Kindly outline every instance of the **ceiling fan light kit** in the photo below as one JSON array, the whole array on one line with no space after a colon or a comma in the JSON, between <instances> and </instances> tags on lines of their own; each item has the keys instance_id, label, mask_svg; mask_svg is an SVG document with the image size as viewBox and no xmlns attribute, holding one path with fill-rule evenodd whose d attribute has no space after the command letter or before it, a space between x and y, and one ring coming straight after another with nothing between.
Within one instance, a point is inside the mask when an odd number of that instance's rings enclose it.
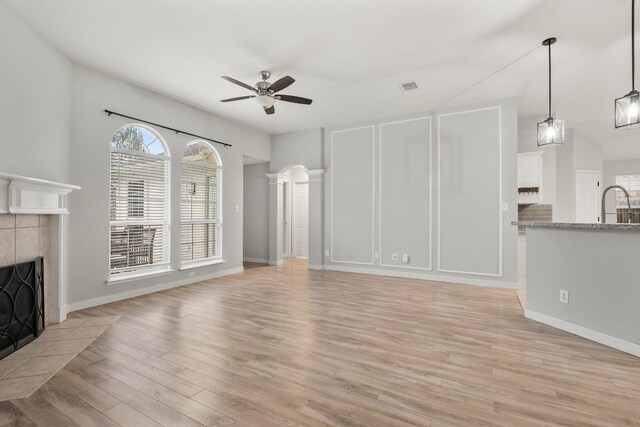
<instances>
[{"instance_id":1,"label":"ceiling fan light kit","mask_svg":"<svg viewBox=\"0 0 640 427\"><path fill-rule=\"evenodd\" d=\"M262 95L260 95L255 97L255 99L258 105L260 105L263 109L267 109L272 107L275 103L275 99L272 95L266 94Z\"/></svg>"},{"instance_id":2,"label":"ceiling fan light kit","mask_svg":"<svg viewBox=\"0 0 640 427\"><path fill-rule=\"evenodd\" d=\"M249 85L227 76L222 76L223 79L249 90L253 91L255 95L238 97L221 100L221 102L229 102L253 98L255 98L257 104L263 108L266 114L270 115L275 113L275 109L274 105L276 101L280 101L308 105L312 103L312 99L289 95L277 95L275 94L285 89L296 81L291 76L286 76L273 83L267 81L272 74L268 71L262 71L259 73L262 80L254 85L253 87Z\"/></svg>"},{"instance_id":3,"label":"ceiling fan light kit","mask_svg":"<svg viewBox=\"0 0 640 427\"><path fill-rule=\"evenodd\" d=\"M624 96L615 100L615 115L616 119L615 124L615 128L625 128L629 129L640 124L640 94L635 88L635 0L632 0L631 15L631 45L632 53L631 57L632 65L632 90Z\"/></svg>"},{"instance_id":4,"label":"ceiling fan light kit","mask_svg":"<svg viewBox=\"0 0 640 427\"><path fill-rule=\"evenodd\" d=\"M548 118L545 120L537 124L537 146L541 147L553 145L559 145L564 144L564 121L556 119L552 114L552 106L551 102L552 98L551 81L551 46L558 40L554 37L550 37L542 42L543 46L548 46L548 79L549 84L548 89Z\"/></svg>"}]
</instances>

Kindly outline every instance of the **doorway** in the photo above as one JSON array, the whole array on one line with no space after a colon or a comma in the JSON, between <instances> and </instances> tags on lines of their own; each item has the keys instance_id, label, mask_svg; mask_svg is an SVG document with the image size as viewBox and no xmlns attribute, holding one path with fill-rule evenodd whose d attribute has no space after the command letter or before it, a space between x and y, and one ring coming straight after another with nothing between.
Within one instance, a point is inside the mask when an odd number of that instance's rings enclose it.
<instances>
[{"instance_id":1,"label":"doorway","mask_svg":"<svg viewBox=\"0 0 640 427\"><path fill-rule=\"evenodd\" d=\"M284 258L308 258L309 208L309 188L308 175L303 166L294 166L282 174L283 182L283 201L282 199L283 214L282 218L283 224L283 245L282 250Z\"/></svg>"},{"instance_id":2,"label":"doorway","mask_svg":"<svg viewBox=\"0 0 640 427\"><path fill-rule=\"evenodd\" d=\"M596 223L600 222L600 172L589 170L576 170L576 195L575 206L576 222L581 223Z\"/></svg>"},{"instance_id":3,"label":"doorway","mask_svg":"<svg viewBox=\"0 0 640 427\"><path fill-rule=\"evenodd\" d=\"M300 258L308 258L308 221L309 223L308 212L309 184L307 180L306 182L293 182L292 213L292 256Z\"/></svg>"}]
</instances>

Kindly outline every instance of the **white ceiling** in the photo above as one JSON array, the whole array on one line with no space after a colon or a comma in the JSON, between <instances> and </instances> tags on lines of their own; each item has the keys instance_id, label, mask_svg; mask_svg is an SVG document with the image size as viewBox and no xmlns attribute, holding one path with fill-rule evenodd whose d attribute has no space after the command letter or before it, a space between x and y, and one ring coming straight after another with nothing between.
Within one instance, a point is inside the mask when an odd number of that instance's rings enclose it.
<instances>
[{"instance_id":1,"label":"white ceiling","mask_svg":"<svg viewBox=\"0 0 640 427\"><path fill-rule=\"evenodd\" d=\"M264 3L253 0L7 0L19 13L72 60L106 72L219 115L272 134L321 127L330 127L433 109L513 96L519 98L520 116L546 115L547 53L539 42L552 35L560 39L554 47L554 110L557 116L603 145L606 158L640 158L640 130L620 131L613 130L613 99L630 91L630 0L622 0L290 0L272 0ZM264 69L274 72L271 81L288 74L297 81L283 93L313 98L314 104L307 106L277 102L275 116L266 116L252 100L223 104L218 100L251 93L219 78L226 74L252 85L259 80L258 71ZM415 79L421 89L404 94L397 85ZM524 55L519 61L496 72Z\"/></svg>"}]
</instances>

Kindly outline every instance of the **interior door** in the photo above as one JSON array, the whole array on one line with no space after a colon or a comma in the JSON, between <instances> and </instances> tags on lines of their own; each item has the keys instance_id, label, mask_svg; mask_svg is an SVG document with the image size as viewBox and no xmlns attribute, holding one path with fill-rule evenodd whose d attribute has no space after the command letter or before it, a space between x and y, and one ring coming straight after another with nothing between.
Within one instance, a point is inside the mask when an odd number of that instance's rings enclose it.
<instances>
[{"instance_id":1,"label":"interior door","mask_svg":"<svg viewBox=\"0 0 640 427\"><path fill-rule=\"evenodd\" d=\"M600 221L600 189L599 185L600 179L600 171L577 170L576 175L576 222L581 223L596 223Z\"/></svg>"},{"instance_id":2,"label":"interior door","mask_svg":"<svg viewBox=\"0 0 640 427\"><path fill-rule=\"evenodd\" d=\"M308 203L309 189L308 182L296 182L293 188L294 192L293 199L294 199L293 208L293 253L295 257L308 258Z\"/></svg>"}]
</instances>

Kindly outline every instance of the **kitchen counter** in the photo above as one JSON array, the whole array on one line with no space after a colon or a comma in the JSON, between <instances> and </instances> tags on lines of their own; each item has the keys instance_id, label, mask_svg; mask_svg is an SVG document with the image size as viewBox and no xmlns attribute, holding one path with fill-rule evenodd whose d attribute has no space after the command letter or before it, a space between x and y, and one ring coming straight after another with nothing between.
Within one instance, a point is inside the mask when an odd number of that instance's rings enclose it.
<instances>
[{"instance_id":1,"label":"kitchen counter","mask_svg":"<svg viewBox=\"0 0 640 427\"><path fill-rule=\"evenodd\" d=\"M535 221L513 221L511 224L515 226L534 227L541 228L539 227L550 228L593 230L617 230L640 231L640 224L629 224L609 223L605 224L597 223L565 223L557 222Z\"/></svg>"},{"instance_id":2,"label":"kitchen counter","mask_svg":"<svg viewBox=\"0 0 640 427\"><path fill-rule=\"evenodd\" d=\"M640 286L636 267L640 253L640 224L589 224L515 221L512 225L526 227L526 239L522 237L526 268L524 269L526 292L525 317L572 333L640 357ZM560 301L560 292L568 292L568 302Z\"/></svg>"}]
</instances>

